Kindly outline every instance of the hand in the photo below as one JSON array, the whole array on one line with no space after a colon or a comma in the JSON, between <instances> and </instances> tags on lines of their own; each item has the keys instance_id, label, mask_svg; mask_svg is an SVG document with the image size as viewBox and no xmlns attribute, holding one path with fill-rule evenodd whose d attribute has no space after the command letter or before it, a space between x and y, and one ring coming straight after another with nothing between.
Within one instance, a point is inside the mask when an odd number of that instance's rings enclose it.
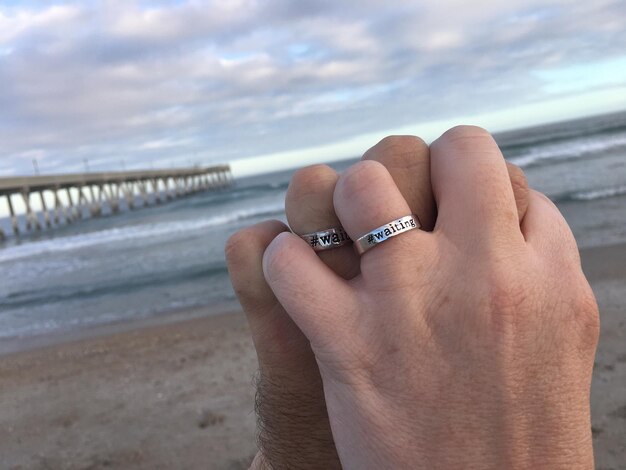
<instances>
[{"instance_id":1,"label":"hand","mask_svg":"<svg viewBox=\"0 0 626 470\"><path fill-rule=\"evenodd\" d=\"M255 460L254 468L263 468L265 460L271 464L273 468L328 469L341 468L330 430L319 372L308 340L291 320L268 287L263 277L261 262L263 253L274 237L287 229L281 222L269 221L240 231L229 240L226 251L232 282L248 318L257 351L260 368L257 395L260 452ZM399 189L427 229L432 229L435 221L435 206L430 185L429 148L419 139L408 136L393 136L385 139L365 153L364 159L380 162L388 169ZM290 184L286 201L287 220L297 233L306 233L338 225L338 220L333 207L333 193L338 177L335 171L325 165L318 165L298 171ZM320 259L341 276L350 279L358 274L360 261L350 246L320 253ZM528 189L524 175L519 168L509 164L508 168L521 220L526 209Z\"/></svg>"},{"instance_id":2,"label":"hand","mask_svg":"<svg viewBox=\"0 0 626 470\"><path fill-rule=\"evenodd\" d=\"M438 210L434 232L413 230L392 239L362 255L359 275L347 281L323 262L301 238L282 232L268 246L263 261L264 275L281 305L309 340L321 374L333 436L343 468L593 468L589 412L589 387L598 331L598 311L593 295L581 269L575 241L561 214L547 198L532 190L528 194L528 206L520 225L515 198L502 154L489 134L475 127L459 127L447 132L431 146L431 183ZM386 167L375 161L358 162L338 178L333 201L339 220L353 239L392 220L416 211Z\"/></svg>"}]
</instances>

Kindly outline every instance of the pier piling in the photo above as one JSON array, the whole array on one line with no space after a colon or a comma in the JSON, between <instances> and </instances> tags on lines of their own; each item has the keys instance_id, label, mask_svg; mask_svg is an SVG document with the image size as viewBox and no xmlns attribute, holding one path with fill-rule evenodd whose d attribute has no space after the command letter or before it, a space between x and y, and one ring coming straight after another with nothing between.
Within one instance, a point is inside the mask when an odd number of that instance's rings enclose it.
<instances>
[{"instance_id":1,"label":"pier piling","mask_svg":"<svg viewBox=\"0 0 626 470\"><path fill-rule=\"evenodd\" d=\"M66 194L68 198L70 211L73 220L80 219L82 218L82 213L79 209L74 203L71 192L69 187L67 188L66 189ZM79 203L80 201L80 195L79 197Z\"/></svg>"},{"instance_id":2,"label":"pier piling","mask_svg":"<svg viewBox=\"0 0 626 470\"><path fill-rule=\"evenodd\" d=\"M22 195L23 199L26 209L26 219L27 221L26 226L29 231L34 228L38 231L42 230L41 229L41 225L37 216L35 212L32 210L30 197L30 193L27 188L23 188Z\"/></svg>"},{"instance_id":3,"label":"pier piling","mask_svg":"<svg viewBox=\"0 0 626 470\"><path fill-rule=\"evenodd\" d=\"M162 202L161 196L160 194L159 183L158 179L151 179L150 181L151 183L154 196L156 205L157 204L161 204Z\"/></svg>"},{"instance_id":4,"label":"pier piling","mask_svg":"<svg viewBox=\"0 0 626 470\"><path fill-rule=\"evenodd\" d=\"M12 203L11 194L7 194L6 197L8 205L10 218L11 218L11 222L13 231L16 236L19 234L19 226L16 214Z\"/></svg>"},{"instance_id":5,"label":"pier piling","mask_svg":"<svg viewBox=\"0 0 626 470\"><path fill-rule=\"evenodd\" d=\"M44 191L39 191L39 193L44 219L45 224L47 228L51 228L51 221L49 213L46 204L44 196Z\"/></svg>"}]
</instances>

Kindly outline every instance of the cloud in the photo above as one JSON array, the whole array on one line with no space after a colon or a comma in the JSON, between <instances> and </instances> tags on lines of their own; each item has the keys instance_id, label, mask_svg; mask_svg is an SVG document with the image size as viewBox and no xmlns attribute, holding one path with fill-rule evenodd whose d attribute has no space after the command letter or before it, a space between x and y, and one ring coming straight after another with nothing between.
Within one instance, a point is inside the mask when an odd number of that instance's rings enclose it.
<instances>
[{"instance_id":1,"label":"cloud","mask_svg":"<svg viewBox=\"0 0 626 470\"><path fill-rule=\"evenodd\" d=\"M587 86L603 86L602 80L585 80L585 69L575 65L621 61L625 36L626 7L619 1L600 0L592 2L515 0L509 2L448 0L443 2L365 1L326 1L250 0L133 2L118 0L94 2L15 3L0 8L0 162L13 173L29 173L31 158L39 158L42 171L68 171L81 168L86 157L92 169L115 169L123 158L129 167L214 162L316 147L358 135L407 125L411 123L493 111L547 99L559 94L584 93ZM576 86L554 87L554 78L567 83L572 71L576 74Z\"/></svg>"},{"instance_id":2,"label":"cloud","mask_svg":"<svg viewBox=\"0 0 626 470\"><path fill-rule=\"evenodd\" d=\"M626 56L615 59L601 60L594 63L593 69L589 70L589 65L585 63L579 63L555 69L537 70L532 73L544 82L543 89L548 93L556 94L566 92L574 92L585 91L597 88L608 88L612 86L617 86L626 82Z\"/></svg>"}]
</instances>

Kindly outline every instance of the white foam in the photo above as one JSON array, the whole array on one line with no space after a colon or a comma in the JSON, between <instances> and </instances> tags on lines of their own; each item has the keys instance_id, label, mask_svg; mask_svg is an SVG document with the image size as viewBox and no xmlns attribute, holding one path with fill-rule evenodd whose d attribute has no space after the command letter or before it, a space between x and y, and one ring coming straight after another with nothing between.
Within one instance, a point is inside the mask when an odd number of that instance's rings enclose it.
<instances>
[{"instance_id":1,"label":"white foam","mask_svg":"<svg viewBox=\"0 0 626 470\"><path fill-rule=\"evenodd\" d=\"M510 159L511 162L523 168L540 162L546 160L564 160L574 158L579 158L586 155L602 152L616 148L626 146L626 134L621 134L611 137L603 136L599 136L592 138L577 138L558 143L530 147L526 153Z\"/></svg>"},{"instance_id":2,"label":"white foam","mask_svg":"<svg viewBox=\"0 0 626 470\"><path fill-rule=\"evenodd\" d=\"M284 205L281 199L281 202L247 209L236 210L229 213L223 213L202 219L179 221L156 223L108 229L89 233L48 240L37 241L0 250L0 263L51 253L71 251L89 247L93 247L110 243L172 235L178 233L188 233L259 216L278 214L284 211Z\"/></svg>"},{"instance_id":3,"label":"white foam","mask_svg":"<svg viewBox=\"0 0 626 470\"><path fill-rule=\"evenodd\" d=\"M587 201L600 199L612 197L626 194L626 185L622 185L614 187L608 188L603 188L594 190L575 192L577 193L572 194L571 199L582 201Z\"/></svg>"}]
</instances>

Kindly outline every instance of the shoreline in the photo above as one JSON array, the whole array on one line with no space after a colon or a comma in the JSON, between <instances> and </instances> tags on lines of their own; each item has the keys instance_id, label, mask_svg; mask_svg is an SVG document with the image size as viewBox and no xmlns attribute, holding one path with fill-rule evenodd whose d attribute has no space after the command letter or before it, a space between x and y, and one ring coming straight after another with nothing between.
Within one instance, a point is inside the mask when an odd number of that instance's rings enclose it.
<instances>
[{"instance_id":1,"label":"shoreline","mask_svg":"<svg viewBox=\"0 0 626 470\"><path fill-rule=\"evenodd\" d=\"M256 356L245 317L240 309L225 305L178 310L154 317L74 331L22 343L22 350L0 355L0 453L6 468L44 468L61 469L114 468L147 469L174 468L229 470L247 470L255 452L254 379L257 368ZM626 243L581 249L583 267L600 305L601 335L594 367L591 398L593 441L597 468L618 469L626 459L626 360Z\"/></svg>"},{"instance_id":2,"label":"shoreline","mask_svg":"<svg viewBox=\"0 0 626 470\"><path fill-rule=\"evenodd\" d=\"M237 301L226 302L216 305L206 305L173 309L165 312L134 319L126 319L108 323L99 324L68 330L55 331L31 336L4 338L0 338L0 358L5 356L61 344L93 338L98 338L143 328L177 323L193 319L229 313L240 312L240 307ZM605 279L626 279L626 242L610 245L605 245L581 248L580 252L583 269L590 283Z\"/></svg>"},{"instance_id":3,"label":"shoreline","mask_svg":"<svg viewBox=\"0 0 626 470\"><path fill-rule=\"evenodd\" d=\"M235 302L225 302L218 305L206 305L173 309L160 313L133 319L125 319L107 323L95 324L79 328L55 331L31 336L0 338L0 358L5 356L12 355L48 347L90 339L95 339L108 336L140 329L172 324L205 317L218 316L224 314L240 312L242 308Z\"/></svg>"}]
</instances>

